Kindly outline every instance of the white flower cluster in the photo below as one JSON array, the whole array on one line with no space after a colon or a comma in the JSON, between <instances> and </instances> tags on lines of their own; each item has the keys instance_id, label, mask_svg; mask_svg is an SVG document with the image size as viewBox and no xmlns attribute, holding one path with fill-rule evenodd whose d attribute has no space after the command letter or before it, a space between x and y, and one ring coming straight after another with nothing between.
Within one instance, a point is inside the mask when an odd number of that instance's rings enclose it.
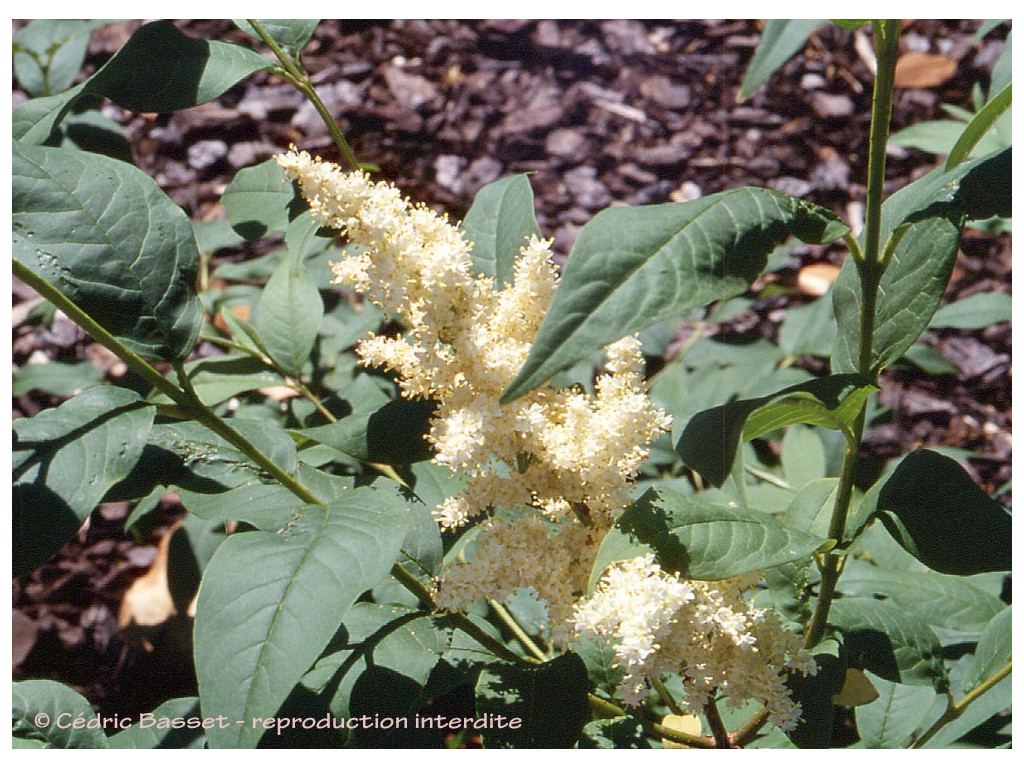
<instances>
[{"instance_id":1,"label":"white flower cluster","mask_svg":"<svg viewBox=\"0 0 1024 768\"><path fill-rule=\"evenodd\" d=\"M651 681L664 675L678 673L685 683L683 704L691 713L699 713L712 695L720 692L731 706L739 706L747 699L755 699L767 707L770 722L787 731L795 727L801 713L784 684L786 669L812 675L816 670L814 659L801 648L799 637L783 628L774 613L753 607L741 594L751 584L752 576L713 582L683 581L661 571L652 554L614 565L603 578L593 596L576 605L574 617L576 632L614 639L617 663L625 673L617 692L625 703L638 706L649 692Z\"/></svg>"},{"instance_id":2,"label":"white flower cluster","mask_svg":"<svg viewBox=\"0 0 1024 768\"><path fill-rule=\"evenodd\" d=\"M466 490L444 501L434 513L442 528L456 528L484 513L471 559L448 566L441 572L435 600L443 609L461 609L480 597L502 599L518 587L531 587L546 604L554 640L564 643L576 629L615 636L627 677L621 694L632 703L643 697L649 677L671 668L686 675L690 706L698 706L714 687L735 698L755 697L769 704L781 724L793 724L796 716L778 674L803 662L793 643L771 619L743 605L736 586L689 584L666 577L651 562L612 571L595 597L580 605L601 539L631 500L630 485L652 439L672 424L645 394L639 341L632 336L608 346L605 372L597 378L593 396L574 389L540 388L506 405L499 398L525 361L559 281L548 242L532 237L521 250L511 283L496 289L492 278L474 274L470 245L458 228L422 205L411 205L395 188L292 150L277 161L299 185L315 216L360 247L332 265L337 281L348 285L406 325L408 332L400 338L371 335L357 347L365 363L394 371L406 398L431 398L439 402L428 437L436 451L435 461L466 478Z\"/></svg>"}]
</instances>

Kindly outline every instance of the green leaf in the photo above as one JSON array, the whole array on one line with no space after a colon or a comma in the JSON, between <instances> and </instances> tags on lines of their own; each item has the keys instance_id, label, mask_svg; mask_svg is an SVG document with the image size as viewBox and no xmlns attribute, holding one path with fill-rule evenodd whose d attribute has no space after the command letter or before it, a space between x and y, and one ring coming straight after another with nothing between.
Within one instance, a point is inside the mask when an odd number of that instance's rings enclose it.
<instances>
[{"instance_id":1,"label":"green leaf","mask_svg":"<svg viewBox=\"0 0 1024 768\"><path fill-rule=\"evenodd\" d=\"M108 493L107 501L136 498L146 495L157 485L173 485L200 493L218 493L253 482L264 484L270 480L251 458L206 427L196 422L181 422L173 424L158 424L151 429L141 457L128 477ZM256 419L230 419L227 423L288 474L294 474L298 468L295 443L276 422ZM264 493L271 496L277 486L264 487Z\"/></svg>"},{"instance_id":2,"label":"green leaf","mask_svg":"<svg viewBox=\"0 0 1024 768\"><path fill-rule=\"evenodd\" d=\"M942 656L942 645L932 630L921 620L883 601L865 598L845 598L834 602L829 617L829 623L840 631L852 666L872 672L888 680L911 685L931 685L940 692L949 687Z\"/></svg>"},{"instance_id":3,"label":"green leaf","mask_svg":"<svg viewBox=\"0 0 1024 768\"><path fill-rule=\"evenodd\" d=\"M495 727L482 729L485 748L566 749L575 745L590 717L587 671L582 659L571 651L539 665L518 665L501 662L487 665L481 673L476 688L476 709L478 717L489 716Z\"/></svg>"},{"instance_id":4,"label":"green leaf","mask_svg":"<svg viewBox=\"0 0 1024 768\"><path fill-rule=\"evenodd\" d=\"M823 749L831 746L835 713L833 697L840 693L843 687L847 670L846 652L835 640L826 640L811 651L817 664L816 675L804 675L796 671L787 676L786 685L791 692L793 700L802 709L800 721L787 735L791 742L801 749Z\"/></svg>"},{"instance_id":5,"label":"green leaf","mask_svg":"<svg viewBox=\"0 0 1024 768\"><path fill-rule=\"evenodd\" d=\"M297 56L309 41L319 23L320 19L259 19L257 20L274 41L278 43L284 50L292 55ZM257 40L261 39L258 33L246 19L233 19L234 23L245 32Z\"/></svg>"},{"instance_id":6,"label":"green leaf","mask_svg":"<svg viewBox=\"0 0 1024 768\"><path fill-rule=\"evenodd\" d=\"M958 742L957 746L965 745L966 740L959 741L981 725L994 718L998 718L1009 725L1011 719L1013 684L1012 674L1009 674L980 696L973 700L958 718L947 724L924 746L928 748L937 749L948 747ZM973 657L967 655L954 662L950 671L951 685L951 694L955 700L960 700L966 692L965 679L970 675L975 662ZM928 722L935 722L945 708L947 702L943 701L932 708Z\"/></svg>"},{"instance_id":7,"label":"green leaf","mask_svg":"<svg viewBox=\"0 0 1024 768\"><path fill-rule=\"evenodd\" d=\"M969 156L980 141L1002 115L1010 108L1012 101L1012 84L1008 84L988 101L982 109L977 113L964 130L950 151L945 167L947 171L953 170Z\"/></svg>"},{"instance_id":8,"label":"green leaf","mask_svg":"<svg viewBox=\"0 0 1024 768\"><path fill-rule=\"evenodd\" d=\"M959 367L947 358L939 351L933 347L923 342L915 342L903 354L901 361L910 363L929 375L958 375L962 372Z\"/></svg>"},{"instance_id":9,"label":"green leaf","mask_svg":"<svg viewBox=\"0 0 1024 768\"><path fill-rule=\"evenodd\" d=\"M1012 318L1012 299L1009 293L995 292L987 292L974 294L941 307L936 311L929 324L931 328L953 328L969 330L977 330L1001 323L1009 323Z\"/></svg>"},{"instance_id":10,"label":"green leaf","mask_svg":"<svg viewBox=\"0 0 1024 768\"><path fill-rule=\"evenodd\" d=\"M842 594L867 597L883 595L894 605L933 626L956 631L958 637L978 637L995 615L1005 606L998 597L981 591L964 578L931 572L906 572L872 566L863 568L849 568L844 572L841 586Z\"/></svg>"},{"instance_id":11,"label":"green leaf","mask_svg":"<svg viewBox=\"0 0 1024 768\"><path fill-rule=\"evenodd\" d=\"M978 643L972 665L968 668L963 681L964 691L968 692L990 678L1012 660L1012 606L1006 606L993 617L986 627Z\"/></svg>"},{"instance_id":12,"label":"green leaf","mask_svg":"<svg viewBox=\"0 0 1024 768\"><path fill-rule=\"evenodd\" d=\"M50 140L59 124L66 116L85 92L86 83L82 83L59 94L30 99L12 111L12 138L27 145L40 145Z\"/></svg>"},{"instance_id":13,"label":"green leaf","mask_svg":"<svg viewBox=\"0 0 1024 768\"><path fill-rule=\"evenodd\" d=\"M298 216L307 206L296 191L283 170L272 158L271 159L239 171L228 185L221 197L221 201L227 212L229 222L238 234L251 241L261 239L270 233L283 232L288 228L289 222Z\"/></svg>"},{"instance_id":14,"label":"green leaf","mask_svg":"<svg viewBox=\"0 0 1024 768\"><path fill-rule=\"evenodd\" d=\"M824 543L823 539L786 527L772 516L762 512L719 506L699 496L686 496L664 488L652 488L626 510L602 542L591 575L590 583L592 588L610 564L654 552L663 570L670 573L677 572L684 578L704 580L719 580L771 567L810 556Z\"/></svg>"},{"instance_id":15,"label":"green leaf","mask_svg":"<svg viewBox=\"0 0 1024 768\"><path fill-rule=\"evenodd\" d=\"M779 329L779 346L790 356L810 355L826 358L831 354L837 327L833 310L831 295L827 294L810 303L789 309Z\"/></svg>"},{"instance_id":16,"label":"green leaf","mask_svg":"<svg viewBox=\"0 0 1024 768\"><path fill-rule=\"evenodd\" d=\"M18 397L33 390L37 390L65 398L84 390L103 383L105 374L88 361L76 363L51 362L47 363L29 363L23 366L13 374L12 385L12 395Z\"/></svg>"},{"instance_id":17,"label":"green leaf","mask_svg":"<svg viewBox=\"0 0 1024 768\"><path fill-rule=\"evenodd\" d=\"M58 682L47 680L27 680L13 683L12 699L13 735L15 739L37 743L20 745L59 749L104 749L108 747L108 741L98 717L90 704L81 694Z\"/></svg>"},{"instance_id":18,"label":"green leaf","mask_svg":"<svg viewBox=\"0 0 1024 768\"><path fill-rule=\"evenodd\" d=\"M323 303L317 285L305 268L302 259L293 255L281 263L268 282L261 294L256 320L256 325L271 357L282 369L294 377L298 377L307 362L315 344L323 316Z\"/></svg>"},{"instance_id":19,"label":"green leaf","mask_svg":"<svg viewBox=\"0 0 1024 768\"><path fill-rule=\"evenodd\" d=\"M585 726L576 746L579 749L649 749L650 747L644 732L642 723L631 715L624 715L614 718L591 721Z\"/></svg>"},{"instance_id":20,"label":"green leaf","mask_svg":"<svg viewBox=\"0 0 1024 768\"><path fill-rule=\"evenodd\" d=\"M251 50L234 44L196 39L183 34L169 21L157 21L140 27L118 52L87 83L87 91L105 96L124 108L137 112L170 112L189 108L214 100L246 76L274 65L272 61Z\"/></svg>"},{"instance_id":21,"label":"green leaf","mask_svg":"<svg viewBox=\"0 0 1024 768\"><path fill-rule=\"evenodd\" d=\"M115 734L109 738L109 747L115 749L203 749L206 745L206 737L203 729L198 697L183 697L169 700L161 704L151 712L141 713L136 723L130 727ZM208 726L217 727L215 718Z\"/></svg>"},{"instance_id":22,"label":"green leaf","mask_svg":"<svg viewBox=\"0 0 1024 768\"><path fill-rule=\"evenodd\" d=\"M211 747L255 747L264 729L252 726L252 718L272 717L333 636L340 620L363 592L378 584L390 571L407 529L407 507L397 496L367 489L352 491L341 501L306 508L303 517L280 533L250 532L233 535L219 547L205 573L196 608L195 653L199 689L204 715L226 715L229 727L208 732Z\"/></svg>"},{"instance_id":23,"label":"green leaf","mask_svg":"<svg viewBox=\"0 0 1024 768\"><path fill-rule=\"evenodd\" d=\"M818 19L770 19L765 22L764 29L753 58L746 71L737 99L743 101L749 98L756 89L803 47L808 37L824 20Z\"/></svg>"},{"instance_id":24,"label":"green leaf","mask_svg":"<svg viewBox=\"0 0 1024 768\"><path fill-rule=\"evenodd\" d=\"M741 293L763 272L769 254L792 234L811 243L830 242L849 231L830 211L770 190L746 187L683 203L633 207L613 207L601 212L582 228L563 273L560 284L524 366L502 396L503 403L515 399L609 343L700 306Z\"/></svg>"},{"instance_id":25,"label":"green leaf","mask_svg":"<svg viewBox=\"0 0 1024 768\"><path fill-rule=\"evenodd\" d=\"M330 698L330 711L337 718L360 717L364 715L395 718L409 717L422 707L428 694L428 683L443 653L449 644L442 617L426 615L410 607L360 602L352 607L326 651L302 680L303 685L315 691L326 691ZM386 730L378 731L350 729L349 746L364 748L389 746L390 733Z\"/></svg>"},{"instance_id":26,"label":"green leaf","mask_svg":"<svg viewBox=\"0 0 1024 768\"><path fill-rule=\"evenodd\" d=\"M786 388L769 396L735 401L699 413L689 421L675 447L686 465L697 471L716 487L720 487L728 476L741 440L747 441L794 423L805 423L848 432L868 396L878 388L867 378L856 375L843 375L815 379Z\"/></svg>"},{"instance_id":27,"label":"green leaf","mask_svg":"<svg viewBox=\"0 0 1024 768\"><path fill-rule=\"evenodd\" d=\"M519 174L489 184L480 189L462 224L467 239L473 243L472 258L474 269L480 274L494 277L496 287L513 282L513 269L516 258L532 234L540 237L541 233L534 215L534 198L527 174Z\"/></svg>"},{"instance_id":28,"label":"green leaf","mask_svg":"<svg viewBox=\"0 0 1024 768\"><path fill-rule=\"evenodd\" d=\"M880 279L872 339L871 370L880 371L896 361L926 329L943 296L953 268L963 226L967 220L1011 215L1011 150L1007 149L992 155L965 162L948 172L937 169L892 195L883 205L881 237L892 257ZM861 282L852 259L847 259L833 287L833 298L838 327L832 358L832 373L852 373L858 370L858 353L860 333Z\"/></svg>"},{"instance_id":29,"label":"green leaf","mask_svg":"<svg viewBox=\"0 0 1024 768\"><path fill-rule=\"evenodd\" d=\"M879 694L877 699L856 709L857 728L864 748L873 749L898 749L906 747L926 729L929 710L937 696L934 690L919 686L900 684L868 673L869 678Z\"/></svg>"},{"instance_id":30,"label":"green leaf","mask_svg":"<svg viewBox=\"0 0 1024 768\"><path fill-rule=\"evenodd\" d=\"M944 573L967 575L983 572L1012 570L1011 545L1012 517L1004 508L982 491L956 461L933 451L920 449L906 456L879 488L876 514L904 549L930 568Z\"/></svg>"},{"instance_id":31,"label":"green leaf","mask_svg":"<svg viewBox=\"0 0 1024 768\"><path fill-rule=\"evenodd\" d=\"M594 692L608 698L614 697L624 675L622 668L615 654L615 646L610 639L589 635L582 635L573 639L571 649L582 658L587 669L591 688Z\"/></svg>"},{"instance_id":32,"label":"green leaf","mask_svg":"<svg viewBox=\"0 0 1024 768\"><path fill-rule=\"evenodd\" d=\"M800 489L810 482L823 477L826 473L826 458L822 441L814 430L800 424L794 424L788 428L781 442L781 460L783 472L787 481L796 488Z\"/></svg>"},{"instance_id":33,"label":"green leaf","mask_svg":"<svg viewBox=\"0 0 1024 768\"><path fill-rule=\"evenodd\" d=\"M33 96L45 96L55 94L65 90L71 86L83 65L92 30L107 23L99 20L92 21L63 19L36 19L21 28L14 37L13 56L14 73L24 90Z\"/></svg>"},{"instance_id":34,"label":"green leaf","mask_svg":"<svg viewBox=\"0 0 1024 768\"><path fill-rule=\"evenodd\" d=\"M341 418L335 423L294 431L298 435L336 449L347 455L362 461L405 464L429 459L432 453L425 439L436 404L431 401L397 399L373 410L360 411Z\"/></svg>"},{"instance_id":35,"label":"green leaf","mask_svg":"<svg viewBox=\"0 0 1024 768\"><path fill-rule=\"evenodd\" d=\"M125 163L102 156L65 149L27 146L15 141L13 159L13 257L42 277L138 354L157 359L180 360L192 350L202 322L202 310L194 288L198 269L198 250L186 215L144 173Z\"/></svg>"},{"instance_id":36,"label":"green leaf","mask_svg":"<svg viewBox=\"0 0 1024 768\"><path fill-rule=\"evenodd\" d=\"M94 387L51 410L13 421L13 495L12 499L14 575L25 574L48 560L74 536L110 487L127 476L140 458L154 417L155 409L146 405L133 391L112 387Z\"/></svg>"}]
</instances>

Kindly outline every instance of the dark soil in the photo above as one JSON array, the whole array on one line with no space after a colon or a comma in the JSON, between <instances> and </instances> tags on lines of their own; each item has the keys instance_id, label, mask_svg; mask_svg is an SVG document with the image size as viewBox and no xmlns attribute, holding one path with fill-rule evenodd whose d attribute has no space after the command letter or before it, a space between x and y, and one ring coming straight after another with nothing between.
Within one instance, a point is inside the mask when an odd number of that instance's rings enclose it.
<instances>
[{"instance_id":1,"label":"dark soil","mask_svg":"<svg viewBox=\"0 0 1024 768\"><path fill-rule=\"evenodd\" d=\"M531 172L540 226L562 256L568 253L580 226L608 205L671 202L745 185L767 186L826 205L855 222L864 198L871 75L850 33L825 24L813 35L803 56L795 57L745 104L735 103L739 82L758 40L759 26L753 21L399 21L325 21L307 49L303 60L361 161L376 164L408 194L461 217L482 185L514 172ZM127 644L117 629L117 609L125 589L154 559L160 526L149 541L137 543L123 533L124 505L108 505L94 515L89 526L55 560L13 584L14 678L47 677L75 685L102 711L124 714L150 710L166 698L195 692L190 670L169 668ZM237 170L276 154L290 144L336 159L322 121L290 86L262 73L239 84L214 103L171 115L134 115L109 105L107 113L124 124L137 162L195 219L218 217L218 197ZM926 376L911 368L887 372L882 403L891 410L890 420L867 431L865 451L887 459L925 445L969 449L968 469L985 490L1009 504L1011 406L1010 363L1011 328L1005 324L974 332L932 332L927 340L960 365L962 375ZM1002 48L1005 27L976 42L977 21L914 21L904 30L903 49L945 54L957 62L956 74L938 87L898 91L893 128L940 116L943 102L970 108L973 84L986 82ZM117 381L124 367L59 317L51 329L20 322L33 296L16 283L13 362L89 359ZM1011 237L968 232L947 300L982 291L1011 291ZM785 309L807 299L790 290L764 299L732 321L730 329L775 335ZM86 72L93 71L111 56L139 24L129 22L100 29L93 35ZM889 156L889 177L894 189L932 168L936 158L918 152L894 150ZM192 36L254 44L228 21L194 21L179 25ZM56 399L33 391L14 400L15 419L55 405ZM839 261L843 254L834 248L808 247L800 252L800 265ZM178 512L168 498L167 521ZM14 104L24 98L14 83Z\"/></svg>"}]
</instances>

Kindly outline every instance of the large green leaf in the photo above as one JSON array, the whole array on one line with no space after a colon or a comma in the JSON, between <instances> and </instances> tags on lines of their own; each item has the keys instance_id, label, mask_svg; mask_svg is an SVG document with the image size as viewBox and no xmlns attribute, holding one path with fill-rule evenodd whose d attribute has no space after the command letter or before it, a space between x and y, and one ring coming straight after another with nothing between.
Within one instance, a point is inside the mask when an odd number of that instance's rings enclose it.
<instances>
[{"instance_id":1,"label":"large green leaf","mask_svg":"<svg viewBox=\"0 0 1024 768\"><path fill-rule=\"evenodd\" d=\"M877 699L856 709L857 728L863 747L873 749L895 749L907 747L915 737L920 736L929 723L926 719L930 708L937 695L935 691L929 688L893 682L868 673L871 682L880 695Z\"/></svg>"},{"instance_id":2,"label":"large green leaf","mask_svg":"<svg viewBox=\"0 0 1024 768\"><path fill-rule=\"evenodd\" d=\"M204 749L206 742L198 697L185 697L166 701L151 712L141 713L137 721L131 726L109 737L109 747L115 749ZM217 719L208 720L208 727L217 727Z\"/></svg>"},{"instance_id":3,"label":"large green leaf","mask_svg":"<svg viewBox=\"0 0 1024 768\"><path fill-rule=\"evenodd\" d=\"M253 726L253 718L272 717L332 638L343 616L362 593L379 583L391 569L407 530L407 508L398 496L364 488L350 492L342 501L306 508L302 517L279 533L257 531L232 535L218 549L205 572L196 607L195 650L196 668L203 711L207 716L225 715L230 727L209 731L208 738L212 747L255 747L264 730Z\"/></svg>"},{"instance_id":4,"label":"large green leaf","mask_svg":"<svg viewBox=\"0 0 1024 768\"><path fill-rule=\"evenodd\" d=\"M478 717L490 716L493 726L482 730L485 748L565 749L575 745L590 717L587 670L580 656L570 652L545 663L533 666L501 662L487 665L481 673L476 688L476 708Z\"/></svg>"},{"instance_id":5,"label":"large green leaf","mask_svg":"<svg viewBox=\"0 0 1024 768\"><path fill-rule=\"evenodd\" d=\"M958 718L947 724L924 746L935 749L948 747L989 721L994 720L1009 725L1012 717L1013 681L1012 674L1009 674L971 702ZM965 655L951 665L950 676L950 692L955 700L961 700L970 688L965 684L970 678L976 660L971 655ZM936 721L946 706L946 702L940 698L941 705L937 702L930 712L929 725Z\"/></svg>"},{"instance_id":6,"label":"large green leaf","mask_svg":"<svg viewBox=\"0 0 1024 768\"><path fill-rule=\"evenodd\" d=\"M682 577L703 580L717 580L761 570L809 556L825 543L824 539L786 527L772 516L761 512L717 505L699 496L686 496L662 487L649 490L626 510L602 542L591 575L591 585L595 584L610 564L654 552L662 569L669 573L678 572Z\"/></svg>"},{"instance_id":7,"label":"large green leaf","mask_svg":"<svg viewBox=\"0 0 1024 768\"><path fill-rule=\"evenodd\" d=\"M714 485L720 487L728 476L741 440L747 441L794 423L805 423L848 432L868 396L878 388L869 379L854 374L824 377L788 387L768 396L734 401L702 412L693 417L685 427L675 447L686 464L697 471Z\"/></svg>"},{"instance_id":8,"label":"large green leaf","mask_svg":"<svg viewBox=\"0 0 1024 768\"><path fill-rule=\"evenodd\" d=\"M15 110L14 137L31 144L42 144L81 97L87 95L107 97L126 109L142 112L168 112L193 107L217 98L247 75L273 66L273 62L252 50L233 44L195 39L184 35L169 21L158 21L141 27L115 55L89 79L61 94L29 101Z\"/></svg>"},{"instance_id":9,"label":"large green leaf","mask_svg":"<svg viewBox=\"0 0 1024 768\"><path fill-rule=\"evenodd\" d=\"M879 488L875 514L904 549L930 568L944 573L967 575L990 571L1012 570L1012 516L975 484L966 471L953 459L933 451L920 449L906 456ZM862 519L864 512L858 510L857 517ZM873 499L875 494L869 493L865 499Z\"/></svg>"},{"instance_id":10,"label":"large green leaf","mask_svg":"<svg viewBox=\"0 0 1024 768\"><path fill-rule=\"evenodd\" d=\"M345 615L343 625L326 651L302 681L303 685L315 691L326 691L330 697L330 711L337 718L379 717L410 718L424 704L428 691L428 682L448 644L448 635L442 625L443 617L425 615L409 607L359 602ZM352 728L348 745L361 748L386 746L393 734L383 730Z\"/></svg>"},{"instance_id":11,"label":"large green leaf","mask_svg":"<svg viewBox=\"0 0 1024 768\"><path fill-rule=\"evenodd\" d=\"M874 322L870 368L875 371L886 368L901 356L929 325L948 284L959 246L962 229L967 220L1011 215L1011 148L990 155L966 162L947 172L937 169L892 195L883 205L881 240L893 246L891 259L880 280ZM857 371L861 315L861 282L853 259L847 259L833 287L833 298L838 327L832 358L832 373L852 373Z\"/></svg>"},{"instance_id":12,"label":"large green leaf","mask_svg":"<svg viewBox=\"0 0 1024 768\"><path fill-rule=\"evenodd\" d=\"M351 457L364 461L392 463L408 463L425 460L432 455L424 436L429 429L429 422L437 405L432 401L398 399L390 401L372 410L358 411L342 418L334 423L294 431L298 435L331 447Z\"/></svg>"},{"instance_id":13,"label":"large green leaf","mask_svg":"<svg viewBox=\"0 0 1024 768\"><path fill-rule=\"evenodd\" d=\"M965 691L969 691L987 680L1012 660L1012 606L1005 606L987 625L977 645L973 662L966 671L963 681Z\"/></svg>"},{"instance_id":14,"label":"large green leaf","mask_svg":"<svg viewBox=\"0 0 1024 768\"><path fill-rule=\"evenodd\" d=\"M844 598L833 603L828 622L841 632L852 666L870 671L888 680L913 685L931 685L941 692L949 686L942 656L942 646L935 634L923 621L887 602L868 598Z\"/></svg>"},{"instance_id":15,"label":"large green leaf","mask_svg":"<svg viewBox=\"0 0 1024 768\"><path fill-rule=\"evenodd\" d=\"M239 81L250 74L274 66L269 59L247 48L223 42L201 40L184 35L169 21L157 21L141 27L102 69L91 78L87 87L90 92L105 96L126 109L138 112L168 112L190 108L217 98Z\"/></svg>"},{"instance_id":16,"label":"large green leaf","mask_svg":"<svg viewBox=\"0 0 1024 768\"><path fill-rule=\"evenodd\" d=\"M521 174L502 179L484 187L478 192L462 224L467 239L473 243L472 259L475 270L481 274L494 277L496 286L513 282L513 267L520 250L531 235L540 236L541 232L534 216L534 199L528 176Z\"/></svg>"},{"instance_id":17,"label":"large green leaf","mask_svg":"<svg viewBox=\"0 0 1024 768\"><path fill-rule=\"evenodd\" d=\"M901 571L872 566L846 569L841 584L842 594L867 597L883 595L893 604L933 626L955 631L960 637L977 639L988 624L1005 605L999 598L983 591L964 578L926 571L916 572Z\"/></svg>"},{"instance_id":18,"label":"large green leaf","mask_svg":"<svg viewBox=\"0 0 1024 768\"><path fill-rule=\"evenodd\" d=\"M316 283L305 268L302 259L295 255L290 255L274 272L261 294L256 320L256 325L271 357L282 369L294 377L298 377L309 358L317 338L323 315L323 302Z\"/></svg>"},{"instance_id":19,"label":"large green leaf","mask_svg":"<svg viewBox=\"0 0 1024 768\"><path fill-rule=\"evenodd\" d=\"M186 215L139 169L108 157L66 149L29 146L15 141L13 159L13 257L40 275L139 355L160 359L183 359L192 349L201 326L202 312L195 288L198 266L198 250Z\"/></svg>"},{"instance_id":20,"label":"large green leaf","mask_svg":"<svg viewBox=\"0 0 1024 768\"><path fill-rule=\"evenodd\" d=\"M232 353L219 356L200 358L185 364L185 370L196 393L205 404L211 406L221 403L241 393L252 392L261 388L285 385L284 377L269 368L259 359L247 353ZM168 404L172 402L165 394L155 391L147 397L150 402L161 404Z\"/></svg>"},{"instance_id":21,"label":"large green leaf","mask_svg":"<svg viewBox=\"0 0 1024 768\"><path fill-rule=\"evenodd\" d=\"M967 125L951 150L945 167L947 171L953 169L971 154L981 140L997 121L1010 107L1012 100L1012 84L1007 84L1004 88L991 98Z\"/></svg>"},{"instance_id":22,"label":"large green leaf","mask_svg":"<svg viewBox=\"0 0 1024 768\"><path fill-rule=\"evenodd\" d=\"M108 741L98 717L90 704L81 694L58 682L47 680L14 681L12 694L13 736L17 747L28 747L66 749L104 749L108 747Z\"/></svg>"},{"instance_id":23,"label":"large green leaf","mask_svg":"<svg viewBox=\"0 0 1024 768\"><path fill-rule=\"evenodd\" d=\"M240 170L228 185L221 197L221 201L227 212L229 221L237 233L249 240L258 240L273 232L284 232L291 221L305 209L306 205L283 170L274 160L270 159L259 164Z\"/></svg>"},{"instance_id":24,"label":"large green leaf","mask_svg":"<svg viewBox=\"0 0 1024 768\"><path fill-rule=\"evenodd\" d=\"M257 20L264 29L284 50L293 55L298 55L311 38L320 20L316 19L259 19ZM256 39L260 39L258 34L247 19L233 19L234 23L241 29Z\"/></svg>"},{"instance_id":25,"label":"large green leaf","mask_svg":"<svg viewBox=\"0 0 1024 768\"><path fill-rule=\"evenodd\" d=\"M155 408L145 405L133 391L112 387L94 387L53 409L13 422L13 481L12 512L14 573L19 576L45 562L73 537L110 487L127 476L140 458L154 418Z\"/></svg>"},{"instance_id":26,"label":"large green leaf","mask_svg":"<svg viewBox=\"0 0 1024 768\"><path fill-rule=\"evenodd\" d=\"M513 400L609 343L700 306L741 293L762 273L772 249L792 235L811 243L831 242L849 230L828 210L767 189L746 187L683 203L633 207L613 207L601 212L583 227L567 262L561 282L526 362L503 396L503 401Z\"/></svg>"},{"instance_id":27,"label":"large green leaf","mask_svg":"<svg viewBox=\"0 0 1024 768\"><path fill-rule=\"evenodd\" d=\"M929 324L930 328L953 328L975 330L1002 323L1009 323L1012 318L1012 298L1009 293L997 292L986 292L974 294L941 307L935 312Z\"/></svg>"},{"instance_id":28,"label":"large green leaf","mask_svg":"<svg viewBox=\"0 0 1024 768\"><path fill-rule=\"evenodd\" d=\"M757 88L804 46L808 37L824 20L818 19L767 19L761 38L746 72L737 98L741 101L748 99Z\"/></svg>"}]
</instances>

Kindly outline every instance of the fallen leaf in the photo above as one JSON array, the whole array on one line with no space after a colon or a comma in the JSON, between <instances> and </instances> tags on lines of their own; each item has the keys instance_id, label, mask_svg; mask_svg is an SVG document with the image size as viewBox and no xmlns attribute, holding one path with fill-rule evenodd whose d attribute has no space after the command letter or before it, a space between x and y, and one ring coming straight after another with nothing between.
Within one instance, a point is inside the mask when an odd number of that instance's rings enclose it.
<instances>
[{"instance_id":1,"label":"fallen leaf","mask_svg":"<svg viewBox=\"0 0 1024 768\"><path fill-rule=\"evenodd\" d=\"M805 295L817 297L823 296L835 280L840 270L838 266L828 263L818 263L805 266L799 272L797 278L797 288L799 292Z\"/></svg>"},{"instance_id":2,"label":"fallen leaf","mask_svg":"<svg viewBox=\"0 0 1024 768\"><path fill-rule=\"evenodd\" d=\"M901 88L932 88L945 82L953 76L957 68L957 62L949 57L941 54L932 54L920 52L909 52L899 57L895 72L895 86Z\"/></svg>"}]
</instances>

